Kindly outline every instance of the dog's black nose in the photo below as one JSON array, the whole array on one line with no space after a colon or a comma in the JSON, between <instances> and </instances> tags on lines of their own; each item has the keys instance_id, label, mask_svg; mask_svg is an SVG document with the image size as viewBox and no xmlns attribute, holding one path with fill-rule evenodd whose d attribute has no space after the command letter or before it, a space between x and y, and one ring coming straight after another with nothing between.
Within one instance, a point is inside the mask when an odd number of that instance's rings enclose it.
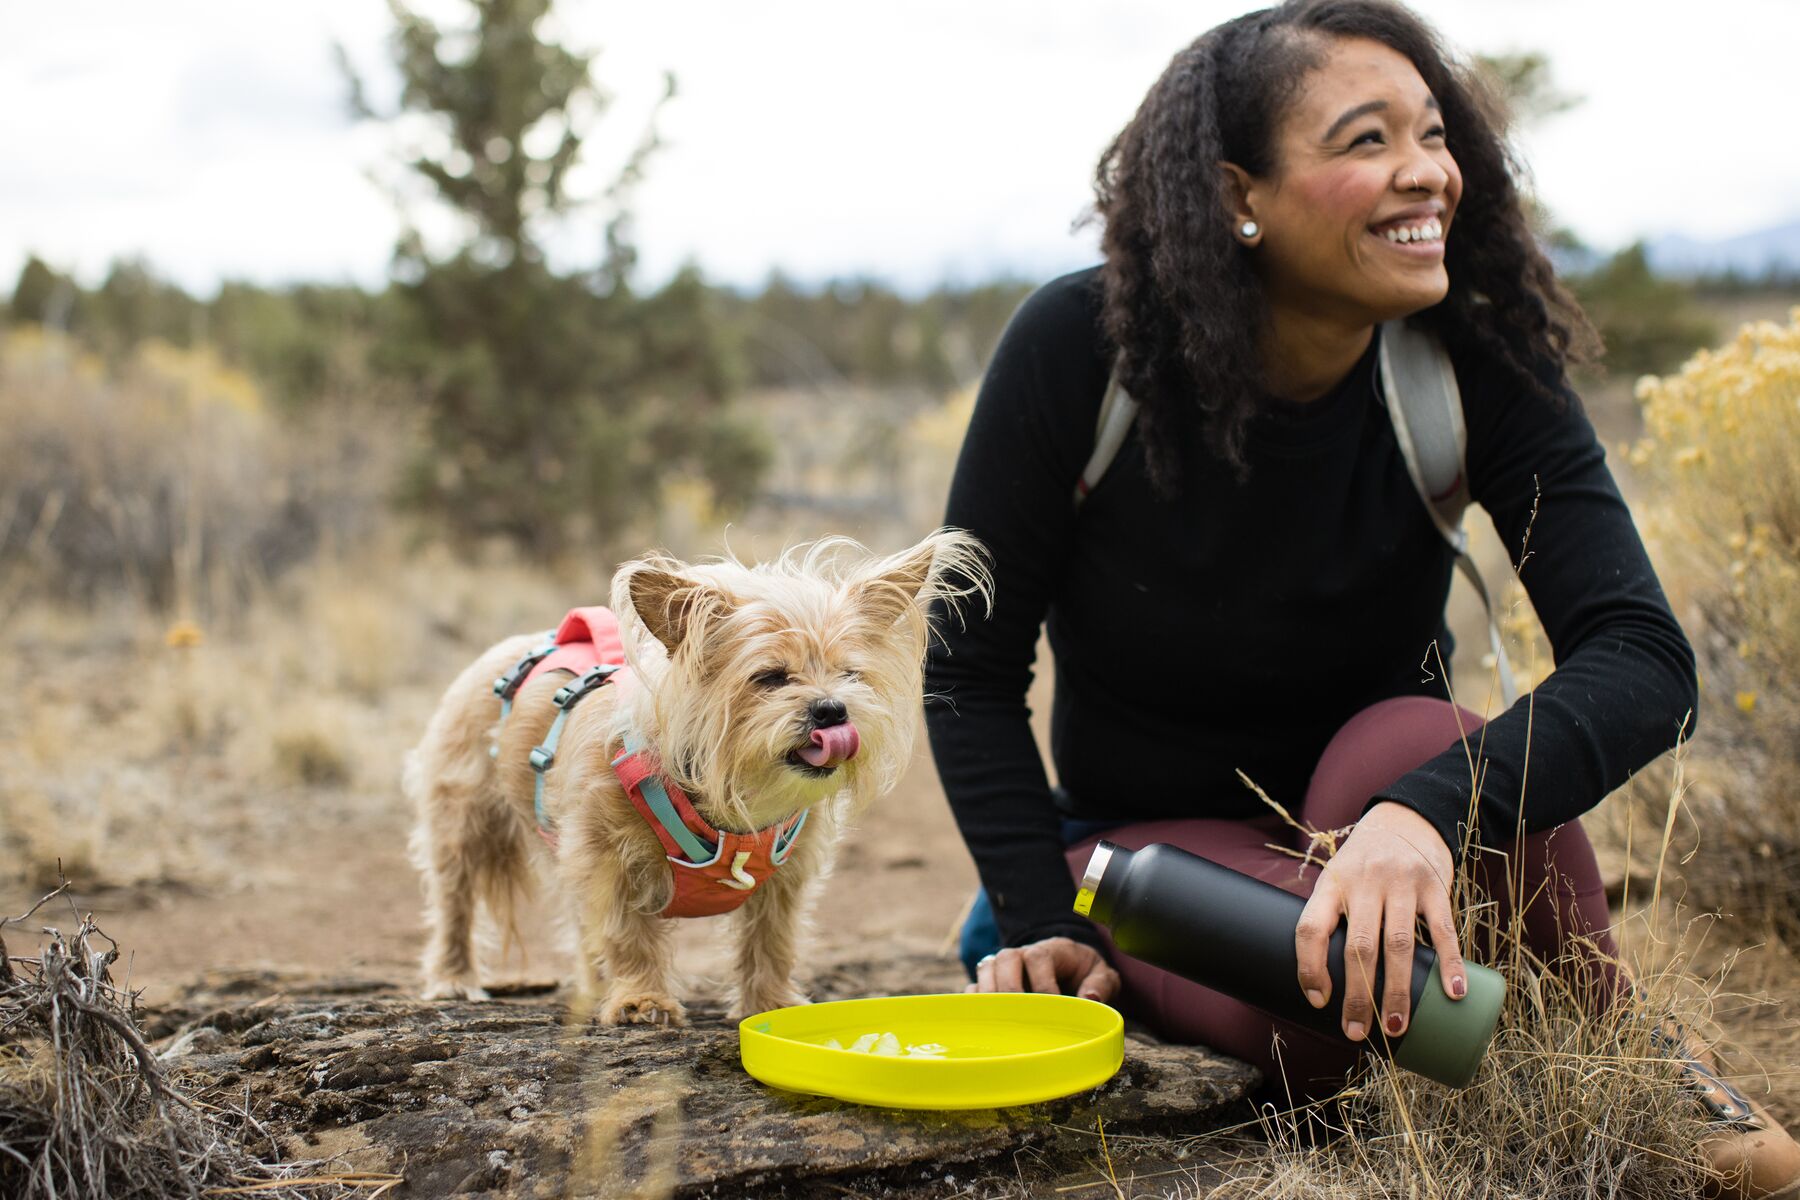
<instances>
[{"instance_id":1,"label":"dog's black nose","mask_svg":"<svg viewBox=\"0 0 1800 1200\"><path fill-rule=\"evenodd\" d=\"M847 708L841 701L831 698L816 698L809 703L808 712L815 726L823 728L844 724L847 720Z\"/></svg>"}]
</instances>

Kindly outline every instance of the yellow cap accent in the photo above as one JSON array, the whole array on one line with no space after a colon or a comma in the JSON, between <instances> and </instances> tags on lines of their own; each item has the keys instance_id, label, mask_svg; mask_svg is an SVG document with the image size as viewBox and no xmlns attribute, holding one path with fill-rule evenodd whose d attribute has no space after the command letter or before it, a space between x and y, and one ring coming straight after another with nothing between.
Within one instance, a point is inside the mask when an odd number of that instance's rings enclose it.
<instances>
[{"instance_id":1,"label":"yellow cap accent","mask_svg":"<svg viewBox=\"0 0 1800 1200\"><path fill-rule=\"evenodd\" d=\"M1085 916L1089 915L1094 896L1094 890L1084 887L1079 890L1073 906L1076 913Z\"/></svg>"}]
</instances>

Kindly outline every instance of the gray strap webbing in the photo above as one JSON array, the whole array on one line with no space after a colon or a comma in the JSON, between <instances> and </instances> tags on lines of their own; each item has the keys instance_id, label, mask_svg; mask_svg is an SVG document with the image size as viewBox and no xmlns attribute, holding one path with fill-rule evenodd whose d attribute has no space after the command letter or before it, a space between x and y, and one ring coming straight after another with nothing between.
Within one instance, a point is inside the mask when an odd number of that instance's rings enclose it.
<instances>
[{"instance_id":1,"label":"gray strap webbing","mask_svg":"<svg viewBox=\"0 0 1800 1200\"><path fill-rule=\"evenodd\" d=\"M534 772L534 810L539 828L546 833L553 832L553 825L545 806L545 773L555 762L564 725L575 704L590 692L605 684L620 668L620 664L602 664L592 667L557 690L552 699L557 713L542 743L529 753L529 762Z\"/></svg>"},{"instance_id":2,"label":"gray strap webbing","mask_svg":"<svg viewBox=\"0 0 1800 1200\"><path fill-rule=\"evenodd\" d=\"M1136 416L1139 404L1120 384L1115 373L1109 380L1097 420L1094 448L1089 460L1077 480L1074 501L1077 507L1104 475L1123 443Z\"/></svg>"},{"instance_id":3,"label":"gray strap webbing","mask_svg":"<svg viewBox=\"0 0 1800 1200\"><path fill-rule=\"evenodd\" d=\"M568 709L560 707L543 742L531 752L530 763L534 771L534 812L539 829L547 831L554 829L554 824L547 812L545 801L545 773L554 762L562 731L569 713Z\"/></svg>"},{"instance_id":4,"label":"gray strap webbing","mask_svg":"<svg viewBox=\"0 0 1800 1200\"><path fill-rule=\"evenodd\" d=\"M552 654L558 648L555 638L555 630L550 630L541 635L543 642L518 660L509 671L497 678L493 686L494 693L502 698L501 715L495 727L494 740L489 749L489 756L497 759L499 751L499 736L509 716L517 690L529 672L541 661Z\"/></svg>"},{"instance_id":5,"label":"gray strap webbing","mask_svg":"<svg viewBox=\"0 0 1800 1200\"><path fill-rule=\"evenodd\" d=\"M1398 320L1382 324L1379 360L1384 401L1412 481L1433 522L1455 554L1456 565L1482 601L1488 620L1488 632L1504 703L1509 708L1519 697L1490 594L1469 550L1461 519L1470 499L1464 470L1466 437L1460 393L1450 360L1433 335ZM1098 484L1116 456L1137 414L1138 403L1121 385L1115 372L1108 383L1097 420L1094 450L1076 482L1074 501L1077 507Z\"/></svg>"},{"instance_id":6,"label":"gray strap webbing","mask_svg":"<svg viewBox=\"0 0 1800 1200\"><path fill-rule=\"evenodd\" d=\"M1441 535L1454 551L1457 566L1482 601L1504 706L1510 707L1519 697L1490 594L1471 555L1462 517L1470 500L1465 469L1466 434L1460 392L1450 360L1434 336L1398 320L1382 324L1379 358L1385 404L1412 481Z\"/></svg>"}]
</instances>

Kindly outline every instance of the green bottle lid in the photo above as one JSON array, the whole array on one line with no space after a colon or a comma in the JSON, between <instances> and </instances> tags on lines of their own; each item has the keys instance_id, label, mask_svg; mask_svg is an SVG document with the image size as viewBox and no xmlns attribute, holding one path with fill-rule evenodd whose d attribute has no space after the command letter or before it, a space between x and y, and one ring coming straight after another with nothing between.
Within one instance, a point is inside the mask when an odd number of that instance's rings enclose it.
<instances>
[{"instance_id":1,"label":"green bottle lid","mask_svg":"<svg viewBox=\"0 0 1800 1200\"><path fill-rule=\"evenodd\" d=\"M1497 1027L1506 991L1505 978L1494 970L1472 963L1465 963L1468 991L1460 1000L1445 996L1438 964L1434 962L1406 1034L1395 1046L1391 1059L1401 1067L1455 1088L1467 1086L1473 1079Z\"/></svg>"}]
</instances>

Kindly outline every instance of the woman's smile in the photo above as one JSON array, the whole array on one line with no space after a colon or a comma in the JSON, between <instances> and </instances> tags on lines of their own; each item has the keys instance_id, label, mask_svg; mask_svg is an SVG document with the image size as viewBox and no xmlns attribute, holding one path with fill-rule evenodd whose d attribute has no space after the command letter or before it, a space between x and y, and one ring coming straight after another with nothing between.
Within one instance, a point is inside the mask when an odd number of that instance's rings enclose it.
<instances>
[{"instance_id":1,"label":"woman's smile","mask_svg":"<svg viewBox=\"0 0 1800 1200\"><path fill-rule=\"evenodd\" d=\"M1428 262L1437 262L1443 259L1447 223L1444 217L1444 205L1435 202L1410 208L1367 229L1368 235L1410 258Z\"/></svg>"}]
</instances>

